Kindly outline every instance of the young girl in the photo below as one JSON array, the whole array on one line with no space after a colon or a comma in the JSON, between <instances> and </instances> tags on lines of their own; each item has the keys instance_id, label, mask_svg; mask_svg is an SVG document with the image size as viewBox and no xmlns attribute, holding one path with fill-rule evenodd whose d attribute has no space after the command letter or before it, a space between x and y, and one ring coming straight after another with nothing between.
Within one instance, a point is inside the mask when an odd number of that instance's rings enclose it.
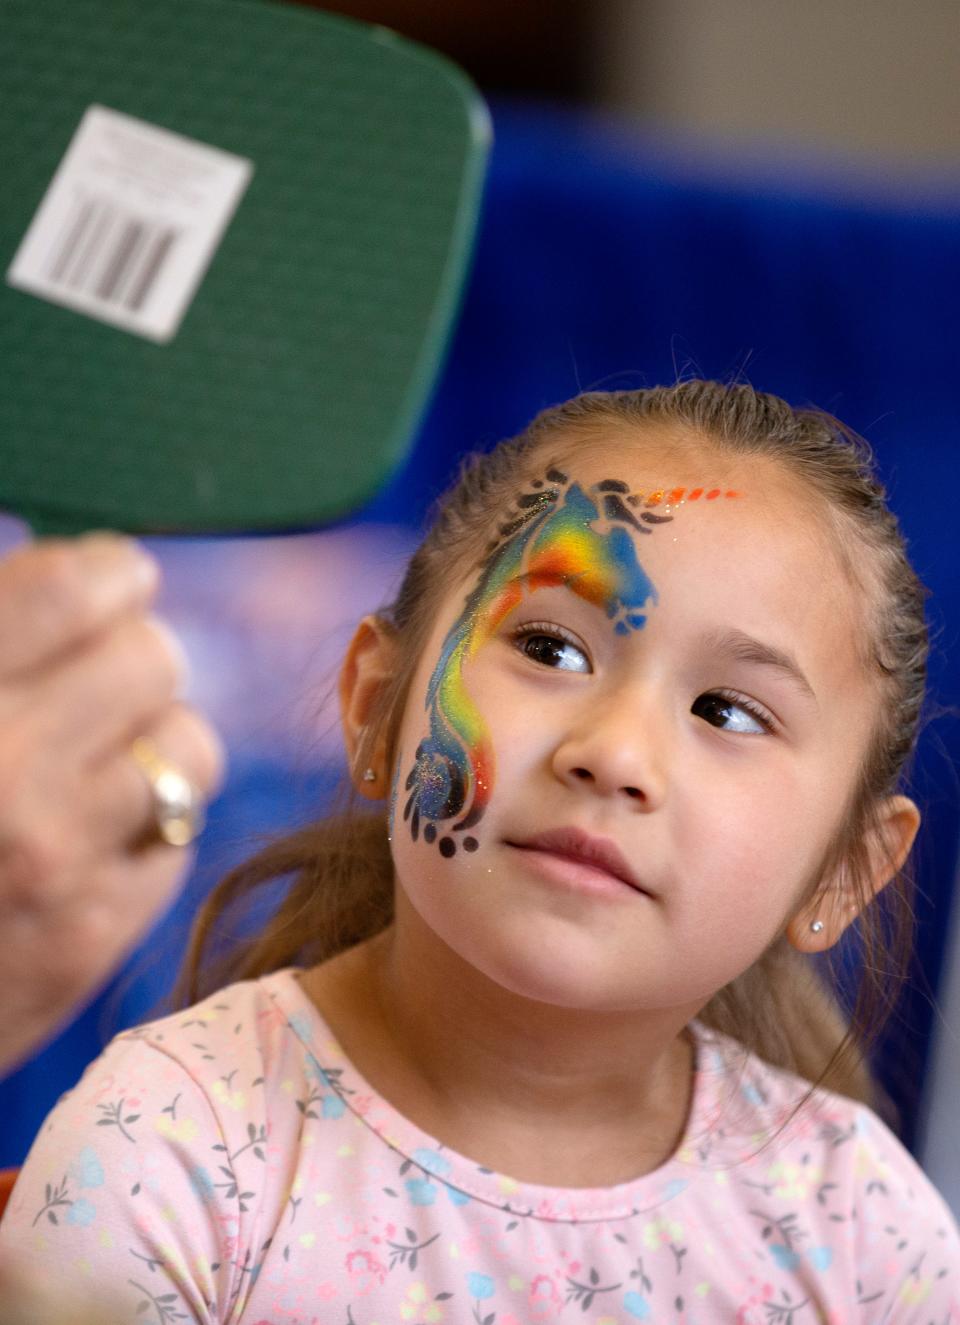
<instances>
[{"instance_id":1,"label":"young girl","mask_svg":"<svg viewBox=\"0 0 960 1325\"><path fill-rule=\"evenodd\" d=\"M93 1286L123 1304L118 1320L263 1325L583 1322L960 1322L960 1234L946 1207L900 1144L863 1102L868 1083L844 1058L845 1027L812 962L855 926L868 988L852 1016L867 1031L896 980L888 947L909 908L900 872L920 822L916 806L895 790L921 711L926 650L921 591L862 447L834 420L744 388L690 381L670 389L586 395L541 415L522 436L471 462L412 561L394 605L360 624L341 670L343 726L355 790L379 808L338 817L276 845L224 882L202 919L190 964L195 994L219 913L282 875L294 876L274 919L225 965L234 983L185 1012L120 1036L49 1117L21 1174L2 1235L70 1301Z\"/></svg>"}]
</instances>

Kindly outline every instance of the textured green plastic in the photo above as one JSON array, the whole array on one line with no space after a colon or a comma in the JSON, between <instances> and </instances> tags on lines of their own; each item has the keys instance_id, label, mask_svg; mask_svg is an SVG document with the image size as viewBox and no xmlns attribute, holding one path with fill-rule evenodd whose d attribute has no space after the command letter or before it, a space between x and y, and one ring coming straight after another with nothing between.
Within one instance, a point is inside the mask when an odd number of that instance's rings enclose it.
<instances>
[{"instance_id":1,"label":"textured green plastic","mask_svg":"<svg viewBox=\"0 0 960 1325\"><path fill-rule=\"evenodd\" d=\"M0 508L20 514L43 533L109 526L136 532L220 532L309 528L345 516L371 496L403 458L437 372L457 307L476 223L489 130L485 107L465 77L450 62L381 28L261 0L0 0L0 274L5 273L84 112L94 102L253 160L255 173L175 338L163 346L0 283Z\"/></svg>"}]
</instances>

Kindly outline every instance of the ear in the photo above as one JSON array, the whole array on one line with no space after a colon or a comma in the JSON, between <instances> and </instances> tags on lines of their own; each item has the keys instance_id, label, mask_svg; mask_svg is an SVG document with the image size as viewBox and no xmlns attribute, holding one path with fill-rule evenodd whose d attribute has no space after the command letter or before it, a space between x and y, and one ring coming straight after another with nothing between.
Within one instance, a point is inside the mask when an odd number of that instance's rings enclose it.
<instances>
[{"instance_id":1,"label":"ear","mask_svg":"<svg viewBox=\"0 0 960 1325\"><path fill-rule=\"evenodd\" d=\"M380 800L387 794L388 775L384 734L370 732L368 727L374 707L384 685L393 673L395 657L395 641L389 626L377 616L367 616L359 624L348 648L339 676L339 692L341 720L351 777L355 789L367 799Z\"/></svg>"},{"instance_id":2,"label":"ear","mask_svg":"<svg viewBox=\"0 0 960 1325\"><path fill-rule=\"evenodd\" d=\"M898 872L906 860L920 825L920 812L912 800L900 795L887 798L879 805L876 823L869 829L866 841L867 874L861 884L862 894L858 895L844 867L840 867L833 877L818 888L814 896L794 914L787 925L786 936L793 947L804 953L823 952L832 947L865 907Z\"/></svg>"}]
</instances>

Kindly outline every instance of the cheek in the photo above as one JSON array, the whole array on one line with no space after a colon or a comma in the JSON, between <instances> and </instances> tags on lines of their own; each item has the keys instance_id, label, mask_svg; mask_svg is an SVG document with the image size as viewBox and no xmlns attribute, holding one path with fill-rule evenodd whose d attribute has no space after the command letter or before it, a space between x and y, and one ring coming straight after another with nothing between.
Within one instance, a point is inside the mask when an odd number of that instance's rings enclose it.
<instances>
[{"instance_id":1,"label":"cheek","mask_svg":"<svg viewBox=\"0 0 960 1325\"><path fill-rule=\"evenodd\" d=\"M421 838L415 843L405 824L391 843L398 912L401 916L401 897L409 919L415 914L419 925L452 950L473 961L483 949L482 943L478 948L476 935L486 929L497 912L489 891L490 874L486 866L483 848L472 855L459 850L453 857L445 857Z\"/></svg>"},{"instance_id":2,"label":"cheek","mask_svg":"<svg viewBox=\"0 0 960 1325\"><path fill-rule=\"evenodd\" d=\"M675 831L687 876L700 882L696 890L697 904L710 914L720 929L734 937L754 916L759 927L777 931L818 881L833 838L834 816L811 789L794 785L786 786L771 777L728 793L685 802Z\"/></svg>"},{"instance_id":3,"label":"cheek","mask_svg":"<svg viewBox=\"0 0 960 1325\"><path fill-rule=\"evenodd\" d=\"M406 831L415 843L425 845L446 859L477 852L488 833L485 817L494 790L498 759L488 723L489 697L481 685L475 694L476 659L467 660L452 631L437 652L436 660L416 680L400 734L398 767L395 777L391 813L392 832L401 836ZM478 650L481 660L487 657L487 645Z\"/></svg>"}]
</instances>

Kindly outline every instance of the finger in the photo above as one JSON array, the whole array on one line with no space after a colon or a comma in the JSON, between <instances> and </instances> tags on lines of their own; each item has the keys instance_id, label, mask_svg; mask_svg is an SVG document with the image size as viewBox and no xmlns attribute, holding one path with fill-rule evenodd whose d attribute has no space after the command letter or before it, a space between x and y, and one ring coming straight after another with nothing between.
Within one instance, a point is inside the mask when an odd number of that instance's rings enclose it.
<instances>
[{"instance_id":1,"label":"finger","mask_svg":"<svg viewBox=\"0 0 960 1325\"><path fill-rule=\"evenodd\" d=\"M91 891L88 877L99 877L108 861L128 857L134 845L156 840L156 809L150 782L132 756L128 739L97 765L72 765L72 780L64 774L57 793L22 798L0 834L0 929L5 918L17 913L39 913L74 905ZM162 757L184 772L203 802L213 796L222 782L225 761L221 739L198 713L184 705L175 704L149 728L142 732ZM178 848L164 847L176 855Z\"/></svg>"},{"instance_id":2,"label":"finger","mask_svg":"<svg viewBox=\"0 0 960 1325\"><path fill-rule=\"evenodd\" d=\"M45 540L20 547L0 561L0 678L15 677L44 664L99 632L114 616L151 601L159 584L159 568L151 556L134 540L118 535L98 533L75 540Z\"/></svg>"},{"instance_id":3,"label":"finger","mask_svg":"<svg viewBox=\"0 0 960 1325\"><path fill-rule=\"evenodd\" d=\"M183 775L194 789L202 804L215 796L223 784L226 762L224 747L217 733L201 715L187 705L177 704L165 712L160 720L136 735L146 741L157 759ZM99 814L103 817L93 830L99 835L111 834L113 842L140 843L156 837L157 820L155 795L150 778L126 746L112 758L97 780ZM111 804L124 807L123 818L117 813L106 819Z\"/></svg>"},{"instance_id":4,"label":"finger","mask_svg":"<svg viewBox=\"0 0 960 1325\"><path fill-rule=\"evenodd\" d=\"M28 722L36 750L58 751L59 758L77 764L98 758L168 705L185 684L188 668L183 648L169 627L157 617L136 615L122 618L107 632L43 673L42 679L9 691L15 714Z\"/></svg>"}]
</instances>

